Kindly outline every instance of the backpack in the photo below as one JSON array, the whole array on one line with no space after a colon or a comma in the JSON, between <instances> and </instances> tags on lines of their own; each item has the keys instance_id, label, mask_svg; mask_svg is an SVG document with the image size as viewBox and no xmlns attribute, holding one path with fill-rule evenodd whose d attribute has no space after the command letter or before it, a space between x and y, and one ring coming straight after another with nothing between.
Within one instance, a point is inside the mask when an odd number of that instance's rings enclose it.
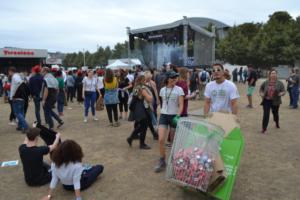
<instances>
[{"instance_id":1,"label":"backpack","mask_svg":"<svg viewBox=\"0 0 300 200\"><path fill-rule=\"evenodd\" d=\"M207 78L207 75L206 71L203 71L200 78L201 82L205 82Z\"/></svg>"}]
</instances>

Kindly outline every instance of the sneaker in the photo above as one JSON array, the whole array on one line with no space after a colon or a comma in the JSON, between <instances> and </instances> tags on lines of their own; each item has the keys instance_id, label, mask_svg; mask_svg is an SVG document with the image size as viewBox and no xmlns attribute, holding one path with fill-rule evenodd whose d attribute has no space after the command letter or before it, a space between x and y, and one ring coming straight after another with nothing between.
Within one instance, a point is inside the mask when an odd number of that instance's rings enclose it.
<instances>
[{"instance_id":1,"label":"sneaker","mask_svg":"<svg viewBox=\"0 0 300 200\"><path fill-rule=\"evenodd\" d=\"M115 127L116 127L120 126L120 123L118 122L116 122L112 125Z\"/></svg>"},{"instance_id":2,"label":"sneaker","mask_svg":"<svg viewBox=\"0 0 300 200\"><path fill-rule=\"evenodd\" d=\"M132 139L129 137L128 136L127 141L130 147L132 147Z\"/></svg>"},{"instance_id":3,"label":"sneaker","mask_svg":"<svg viewBox=\"0 0 300 200\"><path fill-rule=\"evenodd\" d=\"M60 123L59 121L59 125L57 127L58 130L64 123L62 120Z\"/></svg>"},{"instance_id":4,"label":"sneaker","mask_svg":"<svg viewBox=\"0 0 300 200\"><path fill-rule=\"evenodd\" d=\"M14 126L18 124L14 121L10 121L9 124L10 125Z\"/></svg>"},{"instance_id":5,"label":"sneaker","mask_svg":"<svg viewBox=\"0 0 300 200\"><path fill-rule=\"evenodd\" d=\"M150 150L152 148L146 144L142 144L144 145L140 145L140 149L143 150Z\"/></svg>"},{"instance_id":6,"label":"sneaker","mask_svg":"<svg viewBox=\"0 0 300 200\"><path fill-rule=\"evenodd\" d=\"M98 121L98 118L96 117L93 118L94 121Z\"/></svg>"},{"instance_id":7,"label":"sneaker","mask_svg":"<svg viewBox=\"0 0 300 200\"><path fill-rule=\"evenodd\" d=\"M172 143L167 143L164 145L168 148L172 148Z\"/></svg>"},{"instance_id":8,"label":"sneaker","mask_svg":"<svg viewBox=\"0 0 300 200\"><path fill-rule=\"evenodd\" d=\"M264 129L260 132L263 134L267 133L266 132L266 129Z\"/></svg>"},{"instance_id":9,"label":"sneaker","mask_svg":"<svg viewBox=\"0 0 300 200\"><path fill-rule=\"evenodd\" d=\"M84 119L84 123L88 123L86 122L88 121L86 117Z\"/></svg>"},{"instance_id":10,"label":"sneaker","mask_svg":"<svg viewBox=\"0 0 300 200\"><path fill-rule=\"evenodd\" d=\"M158 173L164 170L166 167L165 159L164 158L160 158L158 163L155 167L155 169L154 169L156 173Z\"/></svg>"},{"instance_id":11,"label":"sneaker","mask_svg":"<svg viewBox=\"0 0 300 200\"><path fill-rule=\"evenodd\" d=\"M248 108L252 109L254 107L250 105L247 105L246 108Z\"/></svg>"},{"instance_id":12,"label":"sneaker","mask_svg":"<svg viewBox=\"0 0 300 200\"><path fill-rule=\"evenodd\" d=\"M36 128L38 124L37 120L36 122L35 120L32 125L33 128Z\"/></svg>"}]
</instances>

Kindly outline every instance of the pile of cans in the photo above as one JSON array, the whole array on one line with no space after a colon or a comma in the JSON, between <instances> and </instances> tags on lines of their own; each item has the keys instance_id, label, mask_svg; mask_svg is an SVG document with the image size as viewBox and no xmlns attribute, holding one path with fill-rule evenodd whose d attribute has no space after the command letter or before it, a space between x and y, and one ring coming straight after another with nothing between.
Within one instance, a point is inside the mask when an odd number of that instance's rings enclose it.
<instances>
[{"instance_id":1,"label":"pile of cans","mask_svg":"<svg viewBox=\"0 0 300 200\"><path fill-rule=\"evenodd\" d=\"M174 171L175 179L188 185L196 189L206 192L214 169L214 160L213 156L202 149L195 147L196 148L180 149L173 155L172 163Z\"/></svg>"}]
</instances>

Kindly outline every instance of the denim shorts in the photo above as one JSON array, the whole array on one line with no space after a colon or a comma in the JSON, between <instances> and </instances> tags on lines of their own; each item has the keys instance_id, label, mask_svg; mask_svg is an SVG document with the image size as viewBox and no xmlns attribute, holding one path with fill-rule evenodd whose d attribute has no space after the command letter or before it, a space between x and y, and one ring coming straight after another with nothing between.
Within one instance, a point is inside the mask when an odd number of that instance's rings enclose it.
<instances>
[{"instance_id":1,"label":"denim shorts","mask_svg":"<svg viewBox=\"0 0 300 200\"><path fill-rule=\"evenodd\" d=\"M175 128L177 127L173 125L172 122L173 118L177 115L173 115L161 114L159 120L159 126L161 126L165 128L168 128L169 125L171 128Z\"/></svg>"}]
</instances>

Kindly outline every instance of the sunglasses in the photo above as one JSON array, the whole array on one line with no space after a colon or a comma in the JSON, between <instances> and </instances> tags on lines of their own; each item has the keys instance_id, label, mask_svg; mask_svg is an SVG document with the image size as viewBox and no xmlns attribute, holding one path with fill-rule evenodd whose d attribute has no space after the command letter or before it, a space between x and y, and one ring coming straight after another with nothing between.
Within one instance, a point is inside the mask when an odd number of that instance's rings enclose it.
<instances>
[{"instance_id":1,"label":"sunglasses","mask_svg":"<svg viewBox=\"0 0 300 200\"><path fill-rule=\"evenodd\" d=\"M223 70L219 68L215 70L215 69L212 70L213 74L215 72L219 72L223 71Z\"/></svg>"}]
</instances>

